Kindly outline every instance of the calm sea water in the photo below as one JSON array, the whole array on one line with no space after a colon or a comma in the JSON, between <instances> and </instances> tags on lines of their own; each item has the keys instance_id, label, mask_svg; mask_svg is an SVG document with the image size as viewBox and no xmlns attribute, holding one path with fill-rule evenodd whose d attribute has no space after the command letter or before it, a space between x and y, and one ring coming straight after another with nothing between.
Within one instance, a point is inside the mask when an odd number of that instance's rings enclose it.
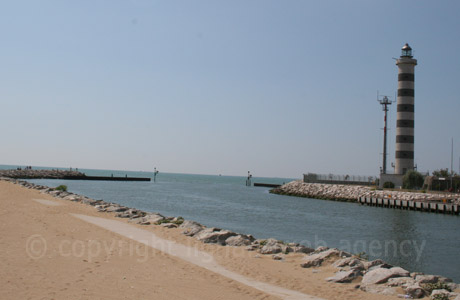
<instances>
[{"instance_id":1,"label":"calm sea water","mask_svg":"<svg viewBox=\"0 0 460 300\"><path fill-rule=\"evenodd\" d=\"M321 245L338 248L355 253L364 252L372 259L381 258L390 263L410 270L446 276L460 283L460 264L458 259L460 252L460 216L446 215L396 210L363 206L355 204L269 194L269 188L245 187L245 177L194 175L160 173L157 178L157 182L116 182L96 181L34 180L32 182L53 187L64 183L73 192L147 211L158 212L168 216L182 216L187 219L194 220L208 226L218 227L253 235L257 238L265 238L272 237L286 241L298 242L315 247ZM82 170L88 175L102 175L152 177L153 173L97 170ZM282 183L293 179L254 178L253 182Z\"/></svg>"}]
</instances>

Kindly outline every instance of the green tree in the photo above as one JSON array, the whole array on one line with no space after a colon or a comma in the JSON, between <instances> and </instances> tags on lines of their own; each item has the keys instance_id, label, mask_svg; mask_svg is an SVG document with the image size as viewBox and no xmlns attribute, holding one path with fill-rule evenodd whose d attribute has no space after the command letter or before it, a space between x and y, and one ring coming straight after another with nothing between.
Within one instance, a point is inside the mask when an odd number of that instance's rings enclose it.
<instances>
[{"instance_id":1,"label":"green tree","mask_svg":"<svg viewBox=\"0 0 460 300\"><path fill-rule=\"evenodd\" d=\"M65 185L61 185L57 187L56 186L55 190L62 191L66 192L67 190L67 186Z\"/></svg>"},{"instance_id":2,"label":"green tree","mask_svg":"<svg viewBox=\"0 0 460 300\"><path fill-rule=\"evenodd\" d=\"M389 188L391 189L395 187L394 183L392 182L384 182L383 187L384 188Z\"/></svg>"},{"instance_id":3,"label":"green tree","mask_svg":"<svg viewBox=\"0 0 460 300\"><path fill-rule=\"evenodd\" d=\"M442 169L434 171L433 172L433 176L438 177L438 178L441 177L449 177L450 175L448 169L446 168L447 169Z\"/></svg>"},{"instance_id":4,"label":"green tree","mask_svg":"<svg viewBox=\"0 0 460 300\"><path fill-rule=\"evenodd\" d=\"M416 171L415 170L411 170L406 173L403 178L403 188L408 189L417 189L422 187L424 182L424 178L423 175Z\"/></svg>"}]
</instances>

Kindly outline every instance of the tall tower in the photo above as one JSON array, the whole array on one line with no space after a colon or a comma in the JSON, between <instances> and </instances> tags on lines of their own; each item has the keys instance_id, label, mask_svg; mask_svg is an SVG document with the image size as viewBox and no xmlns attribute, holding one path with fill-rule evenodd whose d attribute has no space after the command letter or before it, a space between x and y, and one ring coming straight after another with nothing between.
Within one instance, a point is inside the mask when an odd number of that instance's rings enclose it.
<instances>
[{"instance_id":1,"label":"tall tower","mask_svg":"<svg viewBox=\"0 0 460 300\"><path fill-rule=\"evenodd\" d=\"M396 143L395 164L395 174L404 174L408 171L414 169L414 70L418 60L413 59L411 47L406 43L402 48L402 52L400 57L395 64L398 66L398 82L397 105Z\"/></svg>"},{"instance_id":2,"label":"tall tower","mask_svg":"<svg viewBox=\"0 0 460 300\"><path fill-rule=\"evenodd\" d=\"M392 101L389 100L387 96L383 96L383 99L378 99L378 100L382 106L382 110L384 111L384 129L383 127L384 132L383 153L383 157L381 170L381 174L387 174L386 170L387 144L387 113L389 110L388 106L392 104Z\"/></svg>"}]
</instances>

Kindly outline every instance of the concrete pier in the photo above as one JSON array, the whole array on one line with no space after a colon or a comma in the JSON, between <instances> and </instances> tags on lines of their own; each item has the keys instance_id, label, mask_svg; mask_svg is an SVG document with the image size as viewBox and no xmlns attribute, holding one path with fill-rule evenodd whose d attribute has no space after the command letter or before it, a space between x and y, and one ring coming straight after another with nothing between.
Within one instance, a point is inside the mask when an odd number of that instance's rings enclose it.
<instances>
[{"instance_id":1,"label":"concrete pier","mask_svg":"<svg viewBox=\"0 0 460 300\"><path fill-rule=\"evenodd\" d=\"M85 176L65 176L60 179L69 180L86 180L111 181L151 181L151 178L135 177L122 177L102 176L89 176L83 175Z\"/></svg>"},{"instance_id":2,"label":"concrete pier","mask_svg":"<svg viewBox=\"0 0 460 300\"><path fill-rule=\"evenodd\" d=\"M254 183L253 185L256 187L265 187L276 188L281 186L280 184L276 184L264 183Z\"/></svg>"},{"instance_id":3,"label":"concrete pier","mask_svg":"<svg viewBox=\"0 0 460 300\"><path fill-rule=\"evenodd\" d=\"M417 201L408 200L404 200L381 198L363 197L359 197L357 202L362 205L366 205L370 206L390 208L397 209L418 211L440 213L446 214L459 215L460 208L458 204L439 202Z\"/></svg>"}]
</instances>

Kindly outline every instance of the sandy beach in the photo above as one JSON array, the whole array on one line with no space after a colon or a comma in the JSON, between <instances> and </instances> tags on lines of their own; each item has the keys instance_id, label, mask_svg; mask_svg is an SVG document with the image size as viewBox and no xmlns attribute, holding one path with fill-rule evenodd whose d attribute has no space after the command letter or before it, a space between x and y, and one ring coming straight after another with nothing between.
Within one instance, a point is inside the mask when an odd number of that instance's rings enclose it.
<instances>
[{"instance_id":1,"label":"sandy beach","mask_svg":"<svg viewBox=\"0 0 460 300\"><path fill-rule=\"evenodd\" d=\"M239 247L222 246L202 243L193 238L184 236L179 228L170 229L159 226L143 226L130 223L126 219L115 218L114 214L97 212L92 206L56 198L9 182L0 181L0 262L2 299L377 299L397 299L397 297L367 293L355 288L356 283L339 284L326 282L325 278L332 276L338 270L327 263L319 268L309 269L301 268L300 263L304 254L288 254L285 260L275 261L269 256L262 256Z\"/></svg>"}]
</instances>

